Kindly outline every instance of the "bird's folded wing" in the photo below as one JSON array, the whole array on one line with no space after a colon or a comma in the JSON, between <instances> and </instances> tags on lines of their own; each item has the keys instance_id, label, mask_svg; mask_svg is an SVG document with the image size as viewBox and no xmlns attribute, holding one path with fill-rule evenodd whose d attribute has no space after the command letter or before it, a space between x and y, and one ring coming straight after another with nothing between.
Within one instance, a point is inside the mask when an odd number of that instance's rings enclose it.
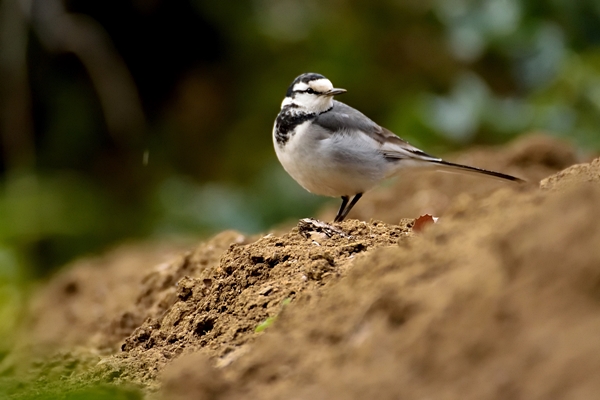
<instances>
[{"instance_id":1,"label":"bird's folded wing","mask_svg":"<svg viewBox=\"0 0 600 400\"><path fill-rule=\"evenodd\" d=\"M390 131L384 128L380 127L381 132L373 133L381 137L381 146L380 151L386 159L393 160L410 159L415 161L434 162L442 160L440 158L434 157L413 146Z\"/></svg>"},{"instance_id":2,"label":"bird's folded wing","mask_svg":"<svg viewBox=\"0 0 600 400\"><path fill-rule=\"evenodd\" d=\"M333 108L330 110L318 115L313 122L316 125L326 130L333 135L359 131L364 132L369 132L381 127L357 110L338 101L334 101Z\"/></svg>"}]
</instances>

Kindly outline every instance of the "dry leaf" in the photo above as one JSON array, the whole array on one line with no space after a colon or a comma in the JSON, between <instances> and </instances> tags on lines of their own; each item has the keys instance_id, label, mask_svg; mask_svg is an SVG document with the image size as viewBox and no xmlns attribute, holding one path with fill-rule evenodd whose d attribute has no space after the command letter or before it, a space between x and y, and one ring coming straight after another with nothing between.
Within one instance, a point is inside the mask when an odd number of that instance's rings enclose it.
<instances>
[{"instance_id":1,"label":"dry leaf","mask_svg":"<svg viewBox=\"0 0 600 400\"><path fill-rule=\"evenodd\" d=\"M433 216L429 214L424 214L415 219L412 229L415 232L421 232L427 225L432 224L437 222L438 218Z\"/></svg>"}]
</instances>

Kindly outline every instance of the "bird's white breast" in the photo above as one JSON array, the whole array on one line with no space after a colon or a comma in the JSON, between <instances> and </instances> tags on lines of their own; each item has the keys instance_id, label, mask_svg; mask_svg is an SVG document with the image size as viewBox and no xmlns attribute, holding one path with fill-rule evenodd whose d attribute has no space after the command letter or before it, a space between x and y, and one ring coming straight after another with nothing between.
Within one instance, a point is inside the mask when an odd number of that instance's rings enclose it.
<instances>
[{"instance_id":1,"label":"bird's white breast","mask_svg":"<svg viewBox=\"0 0 600 400\"><path fill-rule=\"evenodd\" d=\"M349 196L368 191L389 173L387 163L378 151L380 145L367 135L358 133L352 134L319 134L314 125L308 120L296 127L294 132L285 144L280 144L274 139L275 150L279 160L286 171L302 186L307 190L315 194L334 197Z\"/></svg>"}]
</instances>

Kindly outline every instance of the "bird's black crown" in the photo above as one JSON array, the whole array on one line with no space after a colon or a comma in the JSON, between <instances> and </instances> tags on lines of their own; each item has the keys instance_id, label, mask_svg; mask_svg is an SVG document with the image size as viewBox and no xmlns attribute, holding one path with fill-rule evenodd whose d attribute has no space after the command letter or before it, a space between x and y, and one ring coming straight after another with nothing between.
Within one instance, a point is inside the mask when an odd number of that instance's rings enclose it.
<instances>
[{"instance_id":1,"label":"bird's black crown","mask_svg":"<svg viewBox=\"0 0 600 400\"><path fill-rule=\"evenodd\" d=\"M295 78L294 80L289 87L286 94L287 97L292 97L293 91L294 86L298 83L300 82L307 83L316 80L323 79L327 79L323 75L316 73L304 73Z\"/></svg>"}]
</instances>

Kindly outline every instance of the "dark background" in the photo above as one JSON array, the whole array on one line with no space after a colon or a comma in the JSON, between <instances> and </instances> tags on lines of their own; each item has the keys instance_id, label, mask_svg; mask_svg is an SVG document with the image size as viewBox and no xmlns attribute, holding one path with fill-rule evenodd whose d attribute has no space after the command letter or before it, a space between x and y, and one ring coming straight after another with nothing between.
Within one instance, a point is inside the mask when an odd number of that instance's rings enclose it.
<instances>
[{"instance_id":1,"label":"dark background","mask_svg":"<svg viewBox=\"0 0 600 400\"><path fill-rule=\"evenodd\" d=\"M272 124L289 83L302 72L320 72L349 92L341 99L426 151L437 154L474 144L499 144L527 131L538 130L569 138L583 149L600 149L600 3L596 1L460 0L333 0L329 1L271 0L206 1L200 0L1 0L0 13L0 280L7 282L41 276L79 255L97 251L127 238L166 238L197 236L229 228L255 233L287 218L310 216L325 199L308 194L287 176L275 158L271 138Z\"/></svg>"}]
</instances>

